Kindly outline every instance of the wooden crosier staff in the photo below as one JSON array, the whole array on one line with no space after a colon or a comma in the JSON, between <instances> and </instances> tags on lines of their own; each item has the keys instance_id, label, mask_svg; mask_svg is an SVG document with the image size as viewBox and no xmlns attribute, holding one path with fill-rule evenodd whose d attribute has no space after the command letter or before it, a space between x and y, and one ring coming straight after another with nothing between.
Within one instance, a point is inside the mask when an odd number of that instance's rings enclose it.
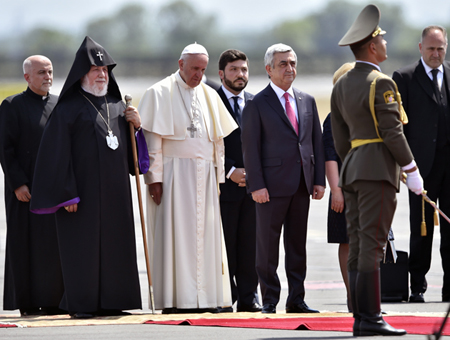
<instances>
[{"instance_id":1,"label":"wooden crosier staff","mask_svg":"<svg viewBox=\"0 0 450 340\"><path fill-rule=\"evenodd\" d=\"M145 221L142 202L141 188L140 185L139 171L135 133L134 125L129 121L130 134L132 146L133 159L134 165L136 182L138 197L140 214L141 226L143 237L144 249L146 265L148 282L150 294L152 313L155 314L154 296L153 291L151 276L149 259L147 243L147 239L145 227ZM128 107L131 105L132 97L128 93L125 97L126 107Z\"/></svg>"}]
</instances>

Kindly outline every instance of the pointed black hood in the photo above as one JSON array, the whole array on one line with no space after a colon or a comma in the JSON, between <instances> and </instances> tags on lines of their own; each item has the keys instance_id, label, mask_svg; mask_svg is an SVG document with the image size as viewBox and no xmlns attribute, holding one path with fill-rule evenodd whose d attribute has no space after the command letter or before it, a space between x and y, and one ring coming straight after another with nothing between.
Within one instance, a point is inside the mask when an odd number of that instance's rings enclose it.
<instances>
[{"instance_id":1,"label":"pointed black hood","mask_svg":"<svg viewBox=\"0 0 450 340\"><path fill-rule=\"evenodd\" d=\"M88 36L87 35L76 53L75 59L70 70L62 90L60 94L58 102L61 102L69 94L80 89L80 79L89 72L92 65L101 66L107 66L108 68L109 77L108 94L121 99L121 94L114 76L112 70L116 65L116 63L104 48Z\"/></svg>"}]
</instances>

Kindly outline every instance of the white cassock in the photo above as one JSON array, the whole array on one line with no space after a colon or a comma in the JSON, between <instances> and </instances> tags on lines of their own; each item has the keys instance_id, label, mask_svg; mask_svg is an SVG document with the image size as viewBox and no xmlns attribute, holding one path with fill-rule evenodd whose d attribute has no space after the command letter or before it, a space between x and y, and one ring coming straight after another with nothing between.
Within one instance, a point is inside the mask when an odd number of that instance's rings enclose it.
<instances>
[{"instance_id":1,"label":"white cassock","mask_svg":"<svg viewBox=\"0 0 450 340\"><path fill-rule=\"evenodd\" d=\"M146 184L162 182L163 190L161 204L157 206L147 192L147 213L150 262L156 309L171 308L212 308L220 306L232 306L225 246L223 238L218 191L218 183L224 181L224 149L223 138L232 132L237 126L215 90L202 83L193 89L189 87L177 72L147 89L138 107L148 147L150 159L150 169L144 177Z\"/></svg>"}]
</instances>

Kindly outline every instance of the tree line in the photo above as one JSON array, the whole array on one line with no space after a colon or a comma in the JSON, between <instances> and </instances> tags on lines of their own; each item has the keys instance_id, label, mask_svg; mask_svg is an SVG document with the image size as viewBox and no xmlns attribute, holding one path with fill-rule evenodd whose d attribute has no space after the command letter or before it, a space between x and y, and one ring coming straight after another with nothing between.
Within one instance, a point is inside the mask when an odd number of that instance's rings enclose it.
<instances>
[{"instance_id":1,"label":"tree line","mask_svg":"<svg viewBox=\"0 0 450 340\"><path fill-rule=\"evenodd\" d=\"M152 8L139 4L126 5L110 16L88 22L81 35L72 34L55 28L41 27L35 28L14 39L3 38L0 42L0 73L3 78L16 78L22 73L21 66L23 59L32 54L42 54L48 56L53 62L57 77L64 77L68 72L74 58L75 53L85 35L89 35L108 50L120 67L115 71L116 76L143 77L147 76L164 77L177 69L177 61L182 50L186 45L195 41L205 46L210 54L210 64L215 66L221 52L230 48L240 49L249 56L251 74L264 74L263 58L267 47L275 43L282 42L292 46L297 53L299 71L304 74L331 74L343 63L353 59L350 49L337 46L338 42L345 33L363 7L344 0L331 0L323 10L298 19L283 21L273 27L266 28L263 23L257 32L227 32L219 29L217 16L199 13L189 2L178 0L159 8ZM382 15L380 25L387 33L389 60L383 64L383 71L389 75L394 70L419 58L418 45L422 29L410 25L403 17L403 9L398 5L378 3ZM216 67L210 67L206 74L216 75Z\"/></svg>"}]
</instances>

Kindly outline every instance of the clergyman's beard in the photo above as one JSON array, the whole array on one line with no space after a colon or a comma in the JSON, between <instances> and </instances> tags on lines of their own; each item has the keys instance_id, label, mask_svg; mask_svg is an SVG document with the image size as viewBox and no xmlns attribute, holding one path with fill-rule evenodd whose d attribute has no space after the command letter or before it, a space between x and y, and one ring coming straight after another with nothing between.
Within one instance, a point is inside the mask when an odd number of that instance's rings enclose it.
<instances>
[{"instance_id":1,"label":"clergyman's beard","mask_svg":"<svg viewBox=\"0 0 450 340\"><path fill-rule=\"evenodd\" d=\"M224 76L224 81L227 86L233 90L236 91L240 92L241 91L245 88L248 82L248 80L246 80L243 78L238 78L244 81L244 84L240 86L236 86L232 81L225 77ZM238 80L237 78L236 80Z\"/></svg>"},{"instance_id":2,"label":"clergyman's beard","mask_svg":"<svg viewBox=\"0 0 450 340\"><path fill-rule=\"evenodd\" d=\"M104 89L100 89L97 83L93 82L95 83L91 86L91 84L90 86L87 79L83 78L81 84L81 88L82 86L83 90L95 96L100 97L104 96L108 93L107 92L109 82L109 78L108 80L103 88Z\"/></svg>"}]
</instances>

